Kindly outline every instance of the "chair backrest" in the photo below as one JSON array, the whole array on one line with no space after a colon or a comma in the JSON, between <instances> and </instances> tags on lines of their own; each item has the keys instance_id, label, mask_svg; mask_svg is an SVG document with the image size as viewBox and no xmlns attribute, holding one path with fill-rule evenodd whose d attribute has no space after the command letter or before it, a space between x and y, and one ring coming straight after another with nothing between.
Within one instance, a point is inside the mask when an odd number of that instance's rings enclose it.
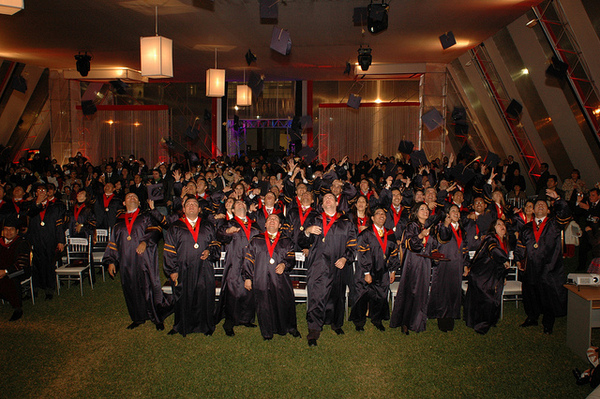
<instances>
[{"instance_id":1,"label":"chair backrest","mask_svg":"<svg viewBox=\"0 0 600 399\"><path fill-rule=\"evenodd\" d=\"M221 281L223 276L224 268L224 264L226 253L227 252L221 252L221 255L218 261L214 262L213 266L214 268L215 279L218 281Z\"/></svg>"},{"instance_id":2,"label":"chair backrest","mask_svg":"<svg viewBox=\"0 0 600 399\"><path fill-rule=\"evenodd\" d=\"M90 243L88 239L82 238L68 237L66 240L67 258L67 262L70 263L76 260L85 260L89 261L90 257Z\"/></svg>"},{"instance_id":3,"label":"chair backrest","mask_svg":"<svg viewBox=\"0 0 600 399\"><path fill-rule=\"evenodd\" d=\"M291 280L296 281L300 283L306 283L307 277L306 259L303 252L295 252L295 258L296 262L295 267L291 270L290 275Z\"/></svg>"},{"instance_id":4,"label":"chair backrest","mask_svg":"<svg viewBox=\"0 0 600 399\"><path fill-rule=\"evenodd\" d=\"M96 229L96 243L106 243L108 242L109 232L107 229Z\"/></svg>"}]
</instances>

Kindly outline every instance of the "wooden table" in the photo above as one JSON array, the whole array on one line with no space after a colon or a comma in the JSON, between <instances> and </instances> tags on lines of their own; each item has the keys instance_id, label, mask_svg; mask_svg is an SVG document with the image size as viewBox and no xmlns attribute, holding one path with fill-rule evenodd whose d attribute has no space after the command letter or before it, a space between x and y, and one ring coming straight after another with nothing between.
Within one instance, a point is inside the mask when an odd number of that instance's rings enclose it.
<instances>
[{"instance_id":1,"label":"wooden table","mask_svg":"<svg viewBox=\"0 0 600 399\"><path fill-rule=\"evenodd\" d=\"M587 360L587 349L589 348L591 340L591 328L600 327L600 287L567 285L568 295L567 333L567 346L575 352L579 356Z\"/></svg>"}]
</instances>

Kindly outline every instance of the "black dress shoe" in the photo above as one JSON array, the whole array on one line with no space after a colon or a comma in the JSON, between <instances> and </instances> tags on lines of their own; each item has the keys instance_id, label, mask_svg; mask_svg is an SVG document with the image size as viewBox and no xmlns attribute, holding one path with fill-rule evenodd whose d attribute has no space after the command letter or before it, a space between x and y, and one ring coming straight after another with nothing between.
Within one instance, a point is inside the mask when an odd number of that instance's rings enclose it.
<instances>
[{"instance_id":1,"label":"black dress shoe","mask_svg":"<svg viewBox=\"0 0 600 399\"><path fill-rule=\"evenodd\" d=\"M207 336L212 336L213 332L211 331L207 332L205 332L204 335Z\"/></svg>"},{"instance_id":2,"label":"black dress shoe","mask_svg":"<svg viewBox=\"0 0 600 399\"><path fill-rule=\"evenodd\" d=\"M169 335L174 335L178 333L176 330L172 329L166 334Z\"/></svg>"},{"instance_id":3,"label":"black dress shoe","mask_svg":"<svg viewBox=\"0 0 600 399\"><path fill-rule=\"evenodd\" d=\"M234 336L235 334L234 330L232 329L225 329L225 332L227 336Z\"/></svg>"},{"instance_id":4,"label":"black dress shoe","mask_svg":"<svg viewBox=\"0 0 600 399\"><path fill-rule=\"evenodd\" d=\"M159 323L157 324L156 325L156 330L159 331L163 331L165 328L163 323Z\"/></svg>"},{"instance_id":5,"label":"black dress shoe","mask_svg":"<svg viewBox=\"0 0 600 399\"><path fill-rule=\"evenodd\" d=\"M265 341L268 341L273 339L273 337L263 337L264 342Z\"/></svg>"},{"instance_id":6,"label":"black dress shoe","mask_svg":"<svg viewBox=\"0 0 600 399\"><path fill-rule=\"evenodd\" d=\"M244 326L246 327L253 328L257 327L257 325L253 323L245 323Z\"/></svg>"},{"instance_id":7,"label":"black dress shoe","mask_svg":"<svg viewBox=\"0 0 600 399\"><path fill-rule=\"evenodd\" d=\"M403 333L406 335L409 335L409 331L407 326L402 326L401 328Z\"/></svg>"},{"instance_id":8,"label":"black dress shoe","mask_svg":"<svg viewBox=\"0 0 600 399\"><path fill-rule=\"evenodd\" d=\"M317 346L317 340L315 339L309 339L308 342L308 346L311 347Z\"/></svg>"},{"instance_id":9,"label":"black dress shoe","mask_svg":"<svg viewBox=\"0 0 600 399\"><path fill-rule=\"evenodd\" d=\"M21 318L23 314L23 310L20 308L16 309L15 309L9 321L15 321Z\"/></svg>"},{"instance_id":10,"label":"black dress shoe","mask_svg":"<svg viewBox=\"0 0 600 399\"><path fill-rule=\"evenodd\" d=\"M379 323L375 324L374 324L376 328L380 331L385 331L385 326L384 328L383 324Z\"/></svg>"},{"instance_id":11,"label":"black dress shoe","mask_svg":"<svg viewBox=\"0 0 600 399\"><path fill-rule=\"evenodd\" d=\"M289 333L295 338L301 338L301 336L300 332L296 329L297 330L293 330Z\"/></svg>"},{"instance_id":12,"label":"black dress shoe","mask_svg":"<svg viewBox=\"0 0 600 399\"><path fill-rule=\"evenodd\" d=\"M357 326L355 327L356 331L360 332L364 331L364 327L362 326Z\"/></svg>"},{"instance_id":13,"label":"black dress shoe","mask_svg":"<svg viewBox=\"0 0 600 399\"><path fill-rule=\"evenodd\" d=\"M543 329L544 334L551 335L553 333L553 329L552 328L544 327L544 331Z\"/></svg>"},{"instance_id":14,"label":"black dress shoe","mask_svg":"<svg viewBox=\"0 0 600 399\"><path fill-rule=\"evenodd\" d=\"M134 322L127 326L128 327L126 328L131 330L136 328L145 323L145 321L141 321L143 322Z\"/></svg>"},{"instance_id":15,"label":"black dress shoe","mask_svg":"<svg viewBox=\"0 0 600 399\"><path fill-rule=\"evenodd\" d=\"M589 383L590 381L590 375L586 373L582 373L576 368L572 370L572 371L576 379L576 384L579 385L585 385Z\"/></svg>"},{"instance_id":16,"label":"black dress shoe","mask_svg":"<svg viewBox=\"0 0 600 399\"><path fill-rule=\"evenodd\" d=\"M538 324L539 323L535 320L527 319L519 326L524 328L526 327L533 326L537 326Z\"/></svg>"},{"instance_id":17,"label":"black dress shoe","mask_svg":"<svg viewBox=\"0 0 600 399\"><path fill-rule=\"evenodd\" d=\"M335 331L334 332L338 335L344 335L344 332L342 328L337 328L333 330Z\"/></svg>"}]
</instances>

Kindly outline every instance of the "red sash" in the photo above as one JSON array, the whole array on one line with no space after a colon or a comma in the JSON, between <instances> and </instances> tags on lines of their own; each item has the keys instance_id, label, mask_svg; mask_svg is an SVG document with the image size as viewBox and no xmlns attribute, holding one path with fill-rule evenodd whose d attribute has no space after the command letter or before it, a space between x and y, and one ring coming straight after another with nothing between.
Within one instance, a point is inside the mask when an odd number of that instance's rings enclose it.
<instances>
[{"instance_id":1,"label":"red sash","mask_svg":"<svg viewBox=\"0 0 600 399\"><path fill-rule=\"evenodd\" d=\"M247 220L247 229L245 225L245 224L241 219L236 216L235 215L235 220L239 223L242 229L245 233L246 236L249 242L250 238L251 232L251 226L252 222L248 217Z\"/></svg>"},{"instance_id":2,"label":"red sash","mask_svg":"<svg viewBox=\"0 0 600 399\"><path fill-rule=\"evenodd\" d=\"M201 219L202 218L198 217L195 227L193 229L186 216L185 218L182 218L188 229L192 235L194 242L197 244Z\"/></svg>"},{"instance_id":3,"label":"red sash","mask_svg":"<svg viewBox=\"0 0 600 399\"><path fill-rule=\"evenodd\" d=\"M337 214L330 218L329 217L325 212L322 213L323 225L323 234L325 238L330 228L333 224L337 218ZM328 219L330 219L329 223L325 221Z\"/></svg>"},{"instance_id":4,"label":"red sash","mask_svg":"<svg viewBox=\"0 0 600 399\"><path fill-rule=\"evenodd\" d=\"M125 214L124 218L125 220L126 227L128 232L128 236L131 237L131 233L133 225L136 219L139 214L139 208L137 208L136 211L130 214Z\"/></svg>"},{"instance_id":5,"label":"red sash","mask_svg":"<svg viewBox=\"0 0 600 399\"><path fill-rule=\"evenodd\" d=\"M280 235L280 233L278 232L272 244L271 244L269 236L267 231L264 232L267 248L271 259L273 259L273 257L274 249L278 242Z\"/></svg>"},{"instance_id":6,"label":"red sash","mask_svg":"<svg viewBox=\"0 0 600 399\"><path fill-rule=\"evenodd\" d=\"M387 245L388 237L387 232L384 227L383 241L379 235L379 234L375 225L373 225L374 234L378 240L381 247L383 251L384 258L385 258Z\"/></svg>"}]
</instances>

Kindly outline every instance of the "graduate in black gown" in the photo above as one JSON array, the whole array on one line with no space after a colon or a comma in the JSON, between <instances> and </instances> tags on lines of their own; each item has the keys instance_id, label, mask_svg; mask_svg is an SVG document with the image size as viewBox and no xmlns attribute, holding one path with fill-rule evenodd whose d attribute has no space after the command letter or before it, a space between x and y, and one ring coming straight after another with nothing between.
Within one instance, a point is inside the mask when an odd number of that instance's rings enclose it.
<instances>
[{"instance_id":1,"label":"graduate in black gown","mask_svg":"<svg viewBox=\"0 0 600 399\"><path fill-rule=\"evenodd\" d=\"M72 209L66 213L67 217L65 225L66 229L68 229L71 237L82 238L88 239L89 237L94 235L96 224L95 215L92 208L88 203L87 192L84 190L80 190L77 194L77 200Z\"/></svg>"},{"instance_id":2,"label":"graduate in black gown","mask_svg":"<svg viewBox=\"0 0 600 399\"><path fill-rule=\"evenodd\" d=\"M256 310L261 333L265 340L271 340L275 334L283 335L290 334L296 338L301 336L297 329L294 292L289 273L293 268L295 263L294 244L290 239L282 235L279 230L281 224L279 215L273 214L266 219L266 231L253 237L246 249L242 272L245 283L245 287L249 292L253 292L256 303Z\"/></svg>"},{"instance_id":3,"label":"graduate in black gown","mask_svg":"<svg viewBox=\"0 0 600 399\"><path fill-rule=\"evenodd\" d=\"M301 249L299 243L299 236L303 234L306 227L308 227L307 222L314 219L318 214L313 207L314 198L313 193L302 189L301 199L298 203L295 199L292 203L296 206L286 206L287 220L290 226L290 237L295 245L294 250L299 252ZM307 250L305 254L309 254Z\"/></svg>"},{"instance_id":4,"label":"graduate in black gown","mask_svg":"<svg viewBox=\"0 0 600 399\"><path fill-rule=\"evenodd\" d=\"M500 317L502 296L505 279L509 265L509 247L506 227L502 219L496 219L492 224L483 239L472 261L468 273L468 287L465 299L464 318L467 326L474 329L478 334L486 334L492 326L495 326Z\"/></svg>"},{"instance_id":5,"label":"graduate in black gown","mask_svg":"<svg viewBox=\"0 0 600 399\"><path fill-rule=\"evenodd\" d=\"M3 221L2 236L0 239L0 259L2 259L2 266L0 266L0 298L7 300L14 310L12 315L9 321L15 321L21 318L23 314L22 305L22 291L21 282L30 276L30 245L26 240L18 235L18 228L19 224L16 216L10 216Z\"/></svg>"},{"instance_id":6,"label":"graduate in black gown","mask_svg":"<svg viewBox=\"0 0 600 399\"><path fill-rule=\"evenodd\" d=\"M542 323L546 334L552 334L555 318L566 315L567 307L567 290L563 286L566 282L562 261L561 231L567 226L571 219L571 212L565 200L559 198L557 193L552 190L547 190L547 198L537 199L534 206L534 221L526 224L520 235L517 254L517 258L525 260L521 262L523 285L523 302L527 318L521 327L537 326L539 315L543 315ZM554 199L554 214L551 214L546 199Z\"/></svg>"},{"instance_id":7,"label":"graduate in black gown","mask_svg":"<svg viewBox=\"0 0 600 399\"><path fill-rule=\"evenodd\" d=\"M242 265L246 251L245 248L253 237L260 233L255 223L247 217L247 206L244 200L236 200L234 204L234 218L226 222L218 228L217 238L224 247L222 248L226 253L219 303L217 309L217 324L222 318L226 318L223 327L227 336L234 336L234 326L243 325L250 327L257 327L254 323L255 315L255 304L254 293L245 289L242 274Z\"/></svg>"},{"instance_id":8,"label":"graduate in black gown","mask_svg":"<svg viewBox=\"0 0 600 399\"><path fill-rule=\"evenodd\" d=\"M389 319L389 309L388 298L389 284L394 281L396 271L399 267L398 248L393 231L385 229L386 213L383 208L377 208L372 217L373 225L358 235L358 263L355 271L354 282L357 295L357 299L350 314L349 320L354 322L357 331L363 331L368 312L372 324L380 331L386 331L381 321Z\"/></svg>"},{"instance_id":9,"label":"graduate in black gown","mask_svg":"<svg viewBox=\"0 0 600 399\"><path fill-rule=\"evenodd\" d=\"M408 334L410 330L420 333L426 329L428 302L429 298L429 289L431 276L432 260L425 256L430 256L432 252L437 251L439 244L436 238L435 227L426 223L431 211L426 203L420 201L412 207L410 221L407 226L401 241L401 250L404 258L399 285L390 321L390 328L401 327L404 334Z\"/></svg>"},{"instance_id":10,"label":"graduate in black gown","mask_svg":"<svg viewBox=\"0 0 600 399\"><path fill-rule=\"evenodd\" d=\"M330 324L337 335L345 334L342 328L344 322L346 285L343 280L345 267L352 267L355 257L357 244L356 235L356 229L348 218L336 211L337 201L335 195L328 193L323 196L322 204L323 212L312 220L308 222L308 226L299 237L301 247L310 249L306 262L308 270L307 275L308 301L307 305L308 341L309 346L316 346L319 336L324 324Z\"/></svg>"},{"instance_id":11,"label":"graduate in black gown","mask_svg":"<svg viewBox=\"0 0 600 399\"><path fill-rule=\"evenodd\" d=\"M58 253L63 251L65 242L65 238L61 208L48 202L47 197L47 190L45 186L40 184L36 188L36 199L33 204L29 207L27 214L30 219L27 235L28 241L33 245L32 270L32 277L34 288L44 290L46 294L46 299L52 299L56 285L55 262Z\"/></svg>"},{"instance_id":12,"label":"graduate in black gown","mask_svg":"<svg viewBox=\"0 0 600 399\"><path fill-rule=\"evenodd\" d=\"M102 262L108 266L109 275L114 277L118 267L121 275L121 283L126 304L132 323L126 328L133 329L150 320L156 325L157 330L164 330L163 322L169 311L169 305L163 295L160 279L157 244L161 236L161 229L150 215L141 212L138 196L134 193L127 193L124 203L127 211L122 214L112 231Z\"/></svg>"},{"instance_id":13,"label":"graduate in black gown","mask_svg":"<svg viewBox=\"0 0 600 399\"><path fill-rule=\"evenodd\" d=\"M468 251L464 229L459 224L460 212L458 206L452 205L449 210L445 222L439 227L441 239L450 237L449 241L440 244L439 252L443 254L448 261L440 261L438 265L433 268L430 296L428 307L428 318L438 320L438 327L442 332L452 331L454 327L454 319L460 319L461 313L462 291L462 278L468 259Z\"/></svg>"},{"instance_id":14,"label":"graduate in black gown","mask_svg":"<svg viewBox=\"0 0 600 399\"><path fill-rule=\"evenodd\" d=\"M211 336L215 329L215 280L213 262L220 258L220 244L216 239L216 228L212 223L199 217L200 209L198 200L193 196L188 196L183 203L184 217L173 223L165 233L164 258L164 270L171 280L173 285L173 297L175 301L175 323L168 335L179 334L185 336L191 333L203 333Z\"/></svg>"}]
</instances>

